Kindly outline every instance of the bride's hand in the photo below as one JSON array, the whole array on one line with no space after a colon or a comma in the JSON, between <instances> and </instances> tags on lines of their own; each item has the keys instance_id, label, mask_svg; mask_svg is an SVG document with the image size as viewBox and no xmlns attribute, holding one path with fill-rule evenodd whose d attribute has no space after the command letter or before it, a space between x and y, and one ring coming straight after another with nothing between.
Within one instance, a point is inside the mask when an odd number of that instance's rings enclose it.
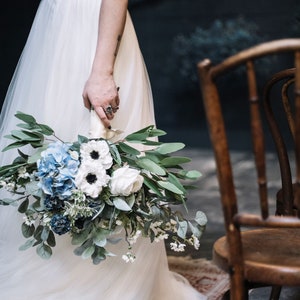
<instances>
[{"instance_id":1,"label":"bride's hand","mask_svg":"<svg viewBox=\"0 0 300 300\"><path fill-rule=\"evenodd\" d=\"M102 121L105 127L110 128L110 120L114 119L114 114L118 111L119 101L118 89L116 85L112 75L107 75L105 76L90 76L86 83L84 87L83 94L84 106L89 109L94 109L97 114Z\"/></svg>"}]
</instances>

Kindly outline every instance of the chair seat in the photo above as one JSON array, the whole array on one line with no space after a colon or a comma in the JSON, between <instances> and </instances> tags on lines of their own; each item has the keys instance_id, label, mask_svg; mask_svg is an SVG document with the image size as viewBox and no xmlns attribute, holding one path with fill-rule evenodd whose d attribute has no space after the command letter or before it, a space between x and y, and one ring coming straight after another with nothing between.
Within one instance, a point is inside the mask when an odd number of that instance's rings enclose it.
<instances>
[{"instance_id":1,"label":"chair seat","mask_svg":"<svg viewBox=\"0 0 300 300\"><path fill-rule=\"evenodd\" d=\"M243 248L245 263L245 277L249 282L266 283L272 285L286 285L287 281L291 285L296 286L300 286L300 229L257 229L242 232ZM213 249L213 259L216 264L225 271L228 272L228 250L226 238L225 236L218 239L215 243Z\"/></svg>"}]
</instances>

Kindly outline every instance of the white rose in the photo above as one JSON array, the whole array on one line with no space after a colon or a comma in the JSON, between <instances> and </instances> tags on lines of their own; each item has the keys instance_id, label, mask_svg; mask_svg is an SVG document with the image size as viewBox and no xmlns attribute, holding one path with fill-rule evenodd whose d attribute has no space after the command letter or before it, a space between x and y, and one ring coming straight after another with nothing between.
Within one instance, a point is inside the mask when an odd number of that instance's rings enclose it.
<instances>
[{"instance_id":1,"label":"white rose","mask_svg":"<svg viewBox=\"0 0 300 300\"><path fill-rule=\"evenodd\" d=\"M140 190L143 184L143 177L141 176L139 171L135 169L129 168L129 166L125 166L123 167L118 169L113 172L110 183L111 193L114 195L128 196L131 194Z\"/></svg>"}]
</instances>

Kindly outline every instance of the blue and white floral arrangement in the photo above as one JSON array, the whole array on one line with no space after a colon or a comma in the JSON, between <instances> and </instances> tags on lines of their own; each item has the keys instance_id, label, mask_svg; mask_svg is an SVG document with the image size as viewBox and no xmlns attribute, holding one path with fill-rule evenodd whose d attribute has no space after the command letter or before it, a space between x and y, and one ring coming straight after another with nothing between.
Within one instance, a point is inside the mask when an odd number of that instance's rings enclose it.
<instances>
[{"instance_id":1,"label":"blue and white floral arrangement","mask_svg":"<svg viewBox=\"0 0 300 300\"><path fill-rule=\"evenodd\" d=\"M76 245L74 253L86 259L90 257L95 265L114 254L107 250L107 243L118 243L115 232L123 232L123 239L128 245L128 250L123 256L123 260L133 262L135 258L132 248L135 241L140 237L150 238L151 242L172 238L171 249L183 252L187 243L199 249L199 241L207 221L205 214L199 211L193 221L187 220L180 211L175 210L176 205L186 207L187 189L192 187L183 183L198 179L201 174L197 171L184 169L181 165L191 161L186 157L169 155L185 147L183 143L163 143L152 139L165 134L165 132L150 126L129 135L123 140L114 143L105 138L89 138L79 135L77 141L71 143L60 140L49 126L37 123L33 116L18 111L15 116L23 122L6 137L13 140L3 151L17 148L18 155L11 164L0 167L0 188L8 191L10 196L0 199L0 205L13 205L17 207L18 212L24 215L24 221L21 226L23 235L27 240L20 250L36 247L38 255L46 259L50 258L56 243L55 235L71 234L71 244ZM142 152L133 147L133 143L150 147ZM19 149L24 146L31 146L30 155L26 154Z\"/></svg>"}]
</instances>

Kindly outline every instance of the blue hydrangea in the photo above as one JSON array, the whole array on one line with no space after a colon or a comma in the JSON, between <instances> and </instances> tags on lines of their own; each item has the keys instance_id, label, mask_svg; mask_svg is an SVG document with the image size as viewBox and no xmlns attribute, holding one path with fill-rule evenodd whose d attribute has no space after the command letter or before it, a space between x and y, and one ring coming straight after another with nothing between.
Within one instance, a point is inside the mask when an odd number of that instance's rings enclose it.
<instances>
[{"instance_id":1,"label":"blue hydrangea","mask_svg":"<svg viewBox=\"0 0 300 300\"><path fill-rule=\"evenodd\" d=\"M44 200L44 205L46 209L46 210L51 211L59 210L63 208L64 208L64 201L56 197L51 197L50 195L46 195L45 199Z\"/></svg>"},{"instance_id":2,"label":"blue hydrangea","mask_svg":"<svg viewBox=\"0 0 300 300\"><path fill-rule=\"evenodd\" d=\"M58 214L56 214L51 218L50 225L54 233L61 235L66 233L69 232L71 228L70 223L70 222L67 216L62 215Z\"/></svg>"},{"instance_id":3,"label":"blue hydrangea","mask_svg":"<svg viewBox=\"0 0 300 300\"><path fill-rule=\"evenodd\" d=\"M48 195L52 197L57 197L60 199L65 199L71 196L72 191L75 187L74 178L77 173L79 164L79 160L75 159L70 155L69 150L69 145L65 144L61 142L50 143L46 150L41 153L41 159L37 163L37 172L36 174L39 179L39 187L42 188L43 192Z\"/></svg>"}]
</instances>

